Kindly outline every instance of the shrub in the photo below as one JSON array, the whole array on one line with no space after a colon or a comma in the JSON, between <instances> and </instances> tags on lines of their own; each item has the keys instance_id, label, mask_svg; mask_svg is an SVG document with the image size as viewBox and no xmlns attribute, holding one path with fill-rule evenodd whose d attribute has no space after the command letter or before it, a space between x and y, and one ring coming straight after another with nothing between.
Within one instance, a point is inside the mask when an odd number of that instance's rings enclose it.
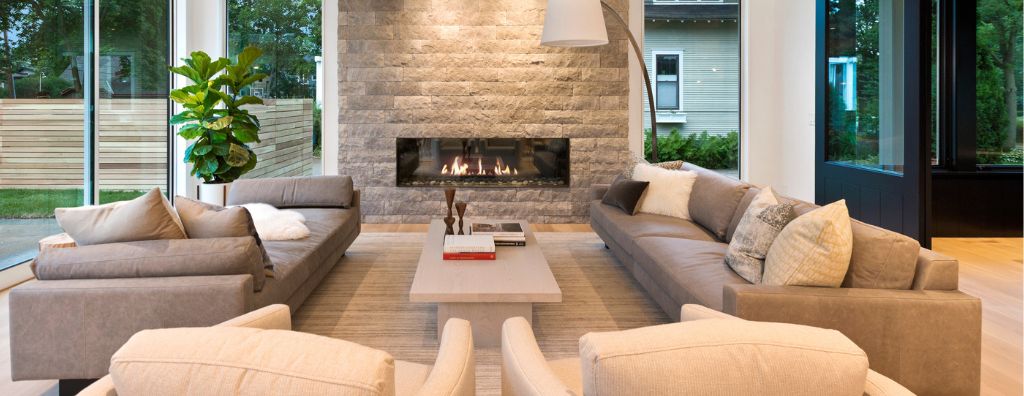
<instances>
[{"instance_id":1,"label":"shrub","mask_svg":"<svg viewBox=\"0 0 1024 396\"><path fill-rule=\"evenodd\" d=\"M682 135L678 129L672 129L668 135L658 136L658 161L666 161L683 160L710 169L736 169L738 165L739 145L738 132L732 131L725 135L709 135L707 131L697 134ZM651 158L650 135L650 130L646 130L644 136L644 158Z\"/></svg>"}]
</instances>

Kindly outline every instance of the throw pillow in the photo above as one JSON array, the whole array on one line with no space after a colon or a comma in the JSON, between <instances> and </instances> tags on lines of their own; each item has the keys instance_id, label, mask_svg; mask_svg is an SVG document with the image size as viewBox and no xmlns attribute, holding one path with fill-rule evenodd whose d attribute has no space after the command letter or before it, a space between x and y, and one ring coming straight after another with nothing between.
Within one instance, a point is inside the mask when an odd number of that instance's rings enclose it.
<instances>
[{"instance_id":1,"label":"throw pillow","mask_svg":"<svg viewBox=\"0 0 1024 396\"><path fill-rule=\"evenodd\" d=\"M80 246L108 243L166 239L185 239L186 235L176 213L158 187L135 199L96 206L88 206L72 208L55 208L56 220L63 230Z\"/></svg>"},{"instance_id":2,"label":"throw pillow","mask_svg":"<svg viewBox=\"0 0 1024 396\"><path fill-rule=\"evenodd\" d=\"M762 284L777 285L839 287L842 283L849 267L852 251L853 239L850 219L844 199L809 212L796 218L785 227L772 244L766 257Z\"/></svg>"},{"instance_id":3,"label":"throw pillow","mask_svg":"<svg viewBox=\"0 0 1024 396\"><path fill-rule=\"evenodd\" d=\"M725 259L726 263L739 275L755 285L761 282L764 266L764 261L773 242L786 225L795 218L795 212L791 204L776 204L760 210L748 210L744 215L728 248Z\"/></svg>"},{"instance_id":4,"label":"throw pillow","mask_svg":"<svg viewBox=\"0 0 1024 396\"><path fill-rule=\"evenodd\" d=\"M641 156L632 155L626 169L622 174L631 179L633 171L638 164L642 164L656 166L664 169L675 170L681 170L686 162L680 160L659 162L657 163L651 163Z\"/></svg>"},{"instance_id":5,"label":"throw pillow","mask_svg":"<svg viewBox=\"0 0 1024 396\"><path fill-rule=\"evenodd\" d=\"M237 237L250 236L254 238L258 247L262 254L262 260L265 268L273 268L271 260L258 233L252 217L247 209L243 207L235 207L227 208L217 205L213 205L178 195L175 200L176 210L183 224L188 237L197 239L206 238Z\"/></svg>"},{"instance_id":6,"label":"throw pillow","mask_svg":"<svg viewBox=\"0 0 1024 396\"><path fill-rule=\"evenodd\" d=\"M602 199L602 203L619 208L628 214L633 215L639 201L650 182L630 180L619 174L612 183Z\"/></svg>"},{"instance_id":7,"label":"throw pillow","mask_svg":"<svg viewBox=\"0 0 1024 396\"><path fill-rule=\"evenodd\" d=\"M916 271L918 255L921 249L917 241L907 236L852 219L853 251L848 272L842 286L854 288L891 289L911 289Z\"/></svg>"},{"instance_id":8,"label":"throw pillow","mask_svg":"<svg viewBox=\"0 0 1024 396\"><path fill-rule=\"evenodd\" d=\"M668 170L651 165L639 164L634 168L633 180L649 182L648 188L640 200L637 212L675 217L687 220L691 219L688 208L690 195L697 176L696 172L688 171Z\"/></svg>"}]
</instances>

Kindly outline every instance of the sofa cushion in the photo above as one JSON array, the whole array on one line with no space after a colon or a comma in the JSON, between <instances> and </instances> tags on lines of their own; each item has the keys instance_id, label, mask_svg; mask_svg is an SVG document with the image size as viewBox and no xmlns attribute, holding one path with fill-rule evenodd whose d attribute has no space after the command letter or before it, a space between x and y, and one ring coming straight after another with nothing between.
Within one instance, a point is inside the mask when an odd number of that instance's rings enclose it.
<instances>
[{"instance_id":1,"label":"sofa cushion","mask_svg":"<svg viewBox=\"0 0 1024 396\"><path fill-rule=\"evenodd\" d=\"M135 278L251 274L253 278L253 288L258 291L264 286L265 277L262 262L262 254L253 237L156 240L114 243L57 249L45 249L37 256L34 267L37 278L41 280Z\"/></svg>"},{"instance_id":2,"label":"sofa cushion","mask_svg":"<svg viewBox=\"0 0 1024 396\"><path fill-rule=\"evenodd\" d=\"M240 205L250 203L264 203L279 208L348 208L352 207L353 189L352 177L346 176L313 176L264 179L245 179L235 181L229 191L227 199L227 205Z\"/></svg>"},{"instance_id":3,"label":"sofa cushion","mask_svg":"<svg viewBox=\"0 0 1024 396\"><path fill-rule=\"evenodd\" d=\"M611 237L620 246L631 254L637 238L645 236L661 236L681 238L704 241L717 241L712 233L694 222L673 217L641 213L631 216L612 206L603 204L599 201L593 201L590 206L591 220Z\"/></svg>"},{"instance_id":4,"label":"sofa cushion","mask_svg":"<svg viewBox=\"0 0 1024 396\"><path fill-rule=\"evenodd\" d=\"M755 322L731 319L707 319L613 332L589 333L580 338L579 346L582 368L583 394L588 395L835 395L862 396L868 369L868 358L863 350L838 331L791 324Z\"/></svg>"},{"instance_id":5,"label":"sofa cushion","mask_svg":"<svg viewBox=\"0 0 1024 396\"><path fill-rule=\"evenodd\" d=\"M111 357L110 374L119 395L177 395L190 394L279 395L291 394L314 395L395 395L395 362L388 353L342 340L300 332L234 327L146 329L134 335Z\"/></svg>"},{"instance_id":6,"label":"sofa cushion","mask_svg":"<svg viewBox=\"0 0 1024 396\"><path fill-rule=\"evenodd\" d=\"M186 234L174 210L158 188L154 188L145 194L132 200L111 203L102 205L55 209L55 217L61 227L79 246L109 243L165 239L185 239Z\"/></svg>"},{"instance_id":7,"label":"sofa cushion","mask_svg":"<svg viewBox=\"0 0 1024 396\"><path fill-rule=\"evenodd\" d=\"M294 209L306 218L306 225L310 230L310 237L298 240L276 241L266 241L265 246L273 264L273 278L267 280L267 284L262 292L256 295L257 306L285 302L321 265L322 267L353 233L358 233L360 224L358 211L350 209L308 208L306 209Z\"/></svg>"},{"instance_id":8,"label":"sofa cushion","mask_svg":"<svg viewBox=\"0 0 1024 396\"><path fill-rule=\"evenodd\" d=\"M633 180L650 182L638 204L637 211L641 213L658 214L690 220L689 201L693 186L697 176L695 172L667 170L656 166L641 164L637 164L632 175Z\"/></svg>"},{"instance_id":9,"label":"sofa cushion","mask_svg":"<svg viewBox=\"0 0 1024 396\"><path fill-rule=\"evenodd\" d=\"M213 238L250 236L254 238L263 256L263 264L265 268L272 268L272 263L264 247L263 242L258 233L252 217L247 209L242 207L236 207L226 208L221 206L206 203L178 195L175 199L175 208L189 238Z\"/></svg>"},{"instance_id":10,"label":"sofa cushion","mask_svg":"<svg viewBox=\"0 0 1024 396\"><path fill-rule=\"evenodd\" d=\"M649 182L630 180L619 174L611 184L604 195L601 199L602 203L620 208L623 212L631 215L635 213L639 201L649 184Z\"/></svg>"},{"instance_id":11,"label":"sofa cushion","mask_svg":"<svg viewBox=\"0 0 1024 396\"><path fill-rule=\"evenodd\" d=\"M858 221L852 220L853 246L849 269L841 287L884 289L910 289L913 283L917 265L917 258L921 248L917 241L907 236Z\"/></svg>"},{"instance_id":12,"label":"sofa cushion","mask_svg":"<svg viewBox=\"0 0 1024 396\"><path fill-rule=\"evenodd\" d=\"M844 200L840 200L800 216L788 224L774 241L767 255L762 283L767 285L837 287L841 285L849 267L853 244L853 240L850 219Z\"/></svg>"},{"instance_id":13,"label":"sofa cushion","mask_svg":"<svg viewBox=\"0 0 1024 396\"><path fill-rule=\"evenodd\" d=\"M689 202L689 214L692 219L714 233L721 240L725 240L728 228L738 205L750 187L747 183L725 176L721 174L686 162L682 169L696 172L697 176Z\"/></svg>"},{"instance_id":14,"label":"sofa cushion","mask_svg":"<svg viewBox=\"0 0 1024 396\"><path fill-rule=\"evenodd\" d=\"M636 242L636 248L633 253L636 264L643 268L663 290L668 293L679 305L694 303L718 310L723 310L723 289L726 284L750 284L727 266L724 261L727 245L722 243L666 237L639 237Z\"/></svg>"},{"instance_id":15,"label":"sofa cushion","mask_svg":"<svg viewBox=\"0 0 1024 396\"><path fill-rule=\"evenodd\" d=\"M751 206L743 218L729 246L726 256L726 263L743 278L755 284L760 283L762 277L765 257L774 240L786 225L796 216L791 204L778 204L769 206L761 210L757 210Z\"/></svg>"}]
</instances>

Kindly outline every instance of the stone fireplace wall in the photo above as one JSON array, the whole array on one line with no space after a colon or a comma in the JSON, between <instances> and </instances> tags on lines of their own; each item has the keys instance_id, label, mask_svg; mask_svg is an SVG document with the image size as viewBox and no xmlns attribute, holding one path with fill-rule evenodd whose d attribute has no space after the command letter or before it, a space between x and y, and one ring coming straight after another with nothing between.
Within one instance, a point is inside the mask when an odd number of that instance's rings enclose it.
<instances>
[{"instance_id":1,"label":"stone fireplace wall","mask_svg":"<svg viewBox=\"0 0 1024 396\"><path fill-rule=\"evenodd\" d=\"M571 139L571 186L566 188L460 188L455 199L469 202L468 215L501 218L524 218L537 223L587 223L590 184L608 182L630 162L627 138L628 44L622 27L607 15L610 45L572 50L540 46L546 0L339 0L339 173L353 176L356 187L362 190L362 211L366 223L422 223L444 215L444 195L440 189L396 187L395 138L400 137L566 137ZM625 17L626 0L614 0L610 2Z\"/></svg>"}]
</instances>

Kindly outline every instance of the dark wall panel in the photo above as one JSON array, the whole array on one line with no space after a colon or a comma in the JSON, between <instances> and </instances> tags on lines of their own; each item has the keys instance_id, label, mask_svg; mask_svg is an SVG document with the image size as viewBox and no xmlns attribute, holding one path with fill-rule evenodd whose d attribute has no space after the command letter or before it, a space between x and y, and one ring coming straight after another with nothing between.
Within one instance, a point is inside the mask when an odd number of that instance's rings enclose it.
<instances>
[{"instance_id":1,"label":"dark wall panel","mask_svg":"<svg viewBox=\"0 0 1024 396\"><path fill-rule=\"evenodd\" d=\"M948 172L934 171L932 183L932 237L1021 237L1024 233L1024 185L1021 172Z\"/></svg>"}]
</instances>

